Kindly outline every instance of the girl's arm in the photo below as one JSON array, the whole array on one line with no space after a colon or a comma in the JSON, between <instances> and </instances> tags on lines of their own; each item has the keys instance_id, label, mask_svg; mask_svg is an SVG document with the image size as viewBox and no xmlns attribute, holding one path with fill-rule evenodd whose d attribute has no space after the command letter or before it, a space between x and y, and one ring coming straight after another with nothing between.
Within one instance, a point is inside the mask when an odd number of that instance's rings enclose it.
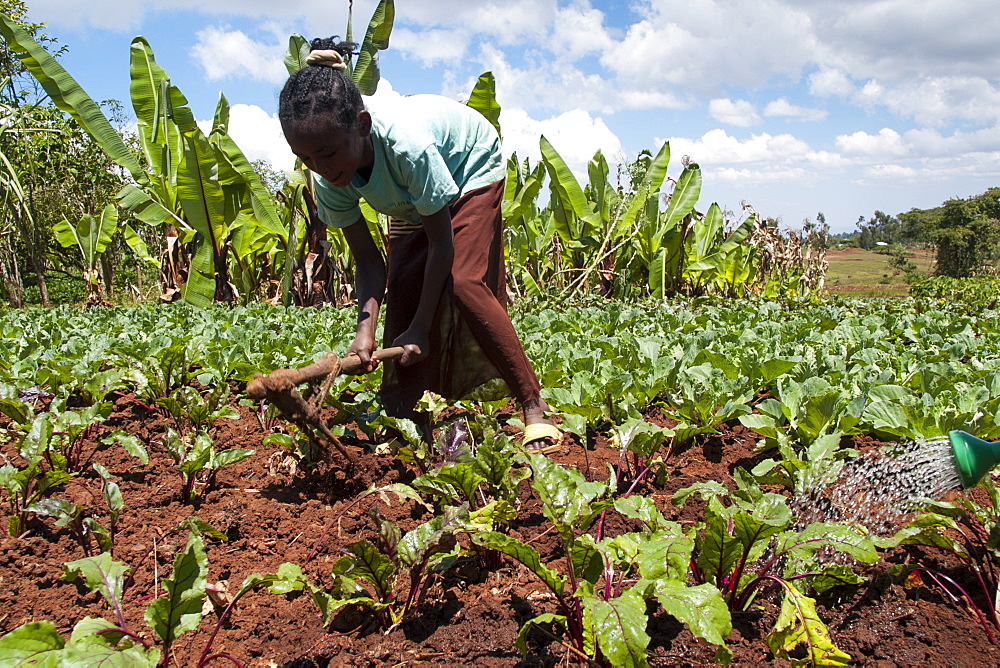
<instances>
[{"instance_id":1,"label":"girl's arm","mask_svg":"<svg viewBox=\"0 0 1000 668\"><path fill-rule=\"evenodd\" d=\"M428 237L428 251L423 280L423 286L415 315L408 329L396 338L392 345L404 347L404 353L400 359L400 363L405 366L422 360L429 352L429 333L446 281L451 274L454 254L452 224L449 209L445 207L434 213L422 217L424 230Z\"/></svg>"},{"instance_id":2,"label":"girl's arm","mask_svg":"<svg viewBox=\"0 0 1000 668\"><path fill-rule=\"evenodd\" d=\"M361 372L369 372L378 364L370 358L377 346L375 337L380 307L385 294L387 273L385 261L370 232L366 219L362 215L357 222L342 229L349 247L355 259L356 271L356 286L358 301L358 319L356 336L348 351L357 355L364 364Z\"/></svg>"}]
</instances>

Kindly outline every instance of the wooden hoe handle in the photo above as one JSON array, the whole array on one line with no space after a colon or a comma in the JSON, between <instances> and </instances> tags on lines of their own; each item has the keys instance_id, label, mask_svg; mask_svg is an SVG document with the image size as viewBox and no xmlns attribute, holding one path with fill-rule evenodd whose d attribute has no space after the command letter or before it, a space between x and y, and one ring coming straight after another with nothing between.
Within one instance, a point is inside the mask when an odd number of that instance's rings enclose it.
<instances>
[{"instance_id":1,"label":"wooden hoe handle","mask_svg":"<svg viewBox=\"0 0 1000 668\"><path fill-rule=\"evenodd\" d=\"M252 379L247 387L247 396L255 400L262 400L269 397L270 392L286 393L302 384L319 382L325 379L332 373L354 375L361 371L362 365L360 358L353 354L341 359L331 352L320 360L307 366L296 369L277 369L265 376L259 374ZM403 347L393 347L374 351L372 358L379 361L396 360L403 354Z\"/></svg>"},{"instance_id":2,"label":"wooden hoe handle","mask_svg":"<svg viewBox=\"0 0 1000 668\"><path fill-rule=\"evenodd\" d=\"M285 418L299 426L314 444L320 445L313 431L318 430L328 441L332 443L351 464L357 464L357 458L343 446L337 436L332 433L320 416L320 408L333 378L343 373L357 374L363 367L359 356L351 355L341 359L331 352L315 363L298 369L278 369L266 376L258 374L247 385L247 396L258 401L266 399L276 406ZM372 358L379 361L398 359L404 352L402 346L374 351ZM312 400L308 400L297 391L297 385L321 383L321 388Z\"/></svg>"}]
</instances>

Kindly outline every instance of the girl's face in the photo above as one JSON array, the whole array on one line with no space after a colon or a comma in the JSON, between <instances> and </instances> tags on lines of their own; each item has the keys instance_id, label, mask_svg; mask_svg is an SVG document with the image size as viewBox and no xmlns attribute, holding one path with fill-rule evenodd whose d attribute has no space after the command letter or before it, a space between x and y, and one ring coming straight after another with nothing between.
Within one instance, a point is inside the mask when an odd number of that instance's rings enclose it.
<instances>
[{"instance_id":1,"label":"girl's face","mask_svg":"<svg viewBox=\"0 0 1000 668\"><path fill-rule=\"evenodd\" d=\"M323 116L314 117L308 122L300 122L285 132L285 138L294 154L312 171L337 187L348 186L356 171L365 171L373 165L374 155L370 136L371 118L367 111L362 110L353 129L337 128L330 118Z\"/></svg>"}]
</instances>

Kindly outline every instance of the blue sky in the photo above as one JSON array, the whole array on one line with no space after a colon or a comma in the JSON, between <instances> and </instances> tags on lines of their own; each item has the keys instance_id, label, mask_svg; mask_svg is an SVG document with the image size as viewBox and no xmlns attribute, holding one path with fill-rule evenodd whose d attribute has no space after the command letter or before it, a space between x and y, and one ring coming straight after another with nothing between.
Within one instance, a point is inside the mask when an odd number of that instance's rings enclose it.
<instances>
[{"instance_id":1,"label":"blue sky","mask_svg":"<svg viewBox=\"0 0 1000 668\"><path fill-rule=\"evenodd\" d=\"M859 217L937 206L951 197L968 197L1000 184L1000 14L991 0L761 0L751 3L729 0L396 0L396 19L389 50L382 53L383 94L437 93L463 100L482 71L496 75L505 151L537 159L539 136L544 134L580 175L598 148L613 165L671 142L671 176L678 176L684 155L700 165L705 176L700 209L713 202L739 214L743 202L793 228L822 211L834 232L852 231ZM93 98L128 101L128 51L132 37L143 34L200 119L210 119L221 90L233 106L231 133L251 159L266 158L282 169L292 166L275 117L277 93L286 75L281 60L292 32L309 37L345 34L347 0L87 0L28 0L29 16L70 49L61 62ZM362 36L376 0L354 2L355 37Z\"/></svg>"}]
</instances>

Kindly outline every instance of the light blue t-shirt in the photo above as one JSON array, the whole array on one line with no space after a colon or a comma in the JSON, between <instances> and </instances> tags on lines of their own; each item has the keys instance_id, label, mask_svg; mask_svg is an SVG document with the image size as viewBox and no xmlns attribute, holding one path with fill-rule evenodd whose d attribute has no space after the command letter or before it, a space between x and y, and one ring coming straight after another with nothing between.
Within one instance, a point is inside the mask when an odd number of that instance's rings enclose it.
<instances>
[{"instance_id":1,"label":"light blue t-shirt","mask_svg":"<svg viewBox=\"0 0 1000 668\"><path fill-rule=\"evenodd\" d=\"M361 215L358 199L363 198L375 210L392 218L419 225L422 216L437 212L468 192L501 180L506 173L497 132L488 120L472 108L444 97L433 95L416 95L388 99L368 100L367 105L373 120L371 135L374 151L374 162L368 182L356 173L348 187L336 187L318 175L313 174L319 217L329 226L341 228L355 223Z\"/></svg>"}]
</instances>

